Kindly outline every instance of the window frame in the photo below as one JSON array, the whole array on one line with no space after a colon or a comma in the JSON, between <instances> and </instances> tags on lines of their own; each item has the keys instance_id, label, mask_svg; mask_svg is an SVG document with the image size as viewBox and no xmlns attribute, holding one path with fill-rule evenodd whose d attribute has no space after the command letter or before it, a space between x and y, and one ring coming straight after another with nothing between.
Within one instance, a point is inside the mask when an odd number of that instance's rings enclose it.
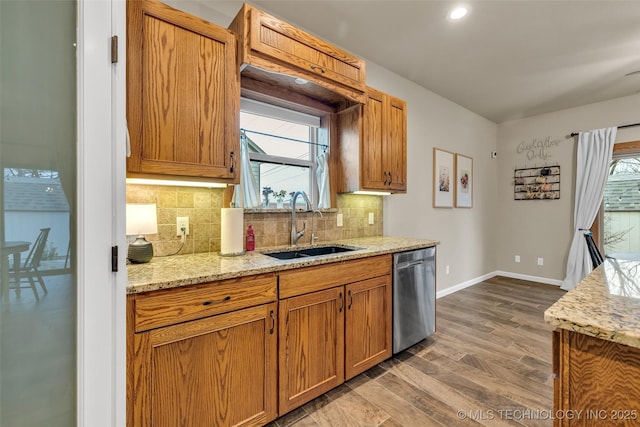
<instances>
[{"instance_id":1,"label":"window frame","mask_svg":"<svg viewBox=\"0 0 640 427\"><path fill-rule=\"evenodd\" d=\"M603 236L604 230L604 197L603 199L600 208L592 225L591 230L596 244L603 255L604 253L604 246L603 244L604 240ZM633 141L629 142L614 143L612 160L618 157L626 157L631 156L635 153L640 152L640 141Z\"/></svg>"},{"instance_id":2,"label":"window frame","mask_svg":"<svg viewBox=\"0 0 640 427\"><path fill-rule=\"evenodd\" d=\"M301 124L309 126L309 139L308 143L310 147L309 160L305 160L272 155L261 153L249 153L249 161L280 165L296 166L309 168L309 186L310 190L308 195L313 206L317 206L319 197L316 173L317 166L316 160L320 143L318 142L322 119L320 115L309 114L265 102L259 101L244 97L241 97L241 106L240 111L256 115L260 115L279 120ZM252 129L246 129L250 135Z\"/></svg>"}]
</instances>

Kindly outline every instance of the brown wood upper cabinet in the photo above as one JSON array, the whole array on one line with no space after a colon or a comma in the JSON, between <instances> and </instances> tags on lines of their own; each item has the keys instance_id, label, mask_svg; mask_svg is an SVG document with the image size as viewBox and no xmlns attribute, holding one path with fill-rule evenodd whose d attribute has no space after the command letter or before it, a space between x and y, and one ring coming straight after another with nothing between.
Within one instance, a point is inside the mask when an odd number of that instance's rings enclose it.
<instances>
[{"instance_id":1,"label":"brown wood upper cabinet","mask_svg":"<svg viewBox=\"0 0 640 427\"><path fill-rule=\"evenodd\" d=\"M406 155L407 133L406 102L402 100L372 88L367 88L367 102L362 106L356 106L338 113L338 143L340 155L340 167L339 192L350 192L362 190L397 192L406 192Z\"/></svg>"},{"instance_id":2,"label":"brown wood upper cabinet","mask_svg":"<svg viewBox=\"0 0 640 427\"><path fill-rule=\"evenodd\" d=\"M237 61L237 39L231 31L172 8L154 0L127 1L127 118L131 144L131 155L127 161L128 176L161 175L212 178L221 182L236 183L239 158L239 108L240 88Z\"/></svg>"},{"instance_id":3,"label":"brown wood upper cabinet","mask_svg":"<svg viewBox=\"0 0 640 427\"><path fill-rule=\"evenodd\" d=\"M259 70L266 70L271 76L262 76L271 80L278 78L273 73L278 73L281 77L280 83L293 85L294 77L300 77L356 102L364 103L365 81L365 61L294 26L245 3L229 28L236 32L241 39L240 63L244 67L249 66L257 68L249 71L252 78L261 79Z\"/></svg>"}]
</instances>

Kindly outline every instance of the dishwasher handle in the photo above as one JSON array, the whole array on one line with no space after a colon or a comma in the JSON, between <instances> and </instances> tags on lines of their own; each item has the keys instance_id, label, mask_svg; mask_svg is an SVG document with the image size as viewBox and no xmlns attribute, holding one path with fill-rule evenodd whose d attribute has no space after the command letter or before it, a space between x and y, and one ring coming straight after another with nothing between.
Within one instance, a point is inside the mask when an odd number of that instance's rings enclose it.
<instances>
[{"instance_id":1,"label":"dishwasher handle","mask_svg":"<svg viewBox=\"0 0 640 427\"><path fill-rule=\"evenodd\" d=\"M421 260L409 261L396 265L396 269L402 269L412 267L418 265L424 264L429 260L427 259L419 259Z\"/></svg>"}]
</instances>

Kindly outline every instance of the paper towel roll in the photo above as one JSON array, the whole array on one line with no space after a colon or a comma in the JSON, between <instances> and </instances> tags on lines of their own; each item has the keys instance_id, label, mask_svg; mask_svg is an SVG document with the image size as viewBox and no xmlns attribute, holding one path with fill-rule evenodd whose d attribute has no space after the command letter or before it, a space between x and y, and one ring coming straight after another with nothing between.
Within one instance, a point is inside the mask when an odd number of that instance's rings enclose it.
<instances>
[{"instance_id":1,"label":"paper towel roll","mask_svg":"<svg viewBox=\"0 0 640 427\"><path fill-rule=\"evenodd\" d=\"M244 253L243 244L244 210L243 208L222 208L221 213L221 255L238 255Z\"/></svg>"}]
</instances>

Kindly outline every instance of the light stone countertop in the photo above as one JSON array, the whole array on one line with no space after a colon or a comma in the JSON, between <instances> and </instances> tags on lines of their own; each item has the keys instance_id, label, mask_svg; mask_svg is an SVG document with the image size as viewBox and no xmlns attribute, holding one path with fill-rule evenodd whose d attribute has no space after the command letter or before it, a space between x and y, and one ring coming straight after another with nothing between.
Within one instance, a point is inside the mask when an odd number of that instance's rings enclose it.
<instances>
[{"instance_id":1,"label":"light stone countertop","mask_svg":"<svg viewBox=\"0 0 640 427\"><path fill-rule=\"evenodd\" d=\"M359 248L358 250L328 255L285 260L279 260L265 255L258 250L237 256L222 256L217 253L205 253L164 257L155 257L147 264L127 264L128 282L127 293L132 294L240 277L322 264L423 248L438 245L439 241L420 239L389 237L369 237L328 242L323 242L314 246L340 245ZM273 247L264 249L264 252L273 252L292 249L292 247ZM298 245L298 249L308 248L308 245Z\"/></svg>"},{"instance_id":2,"label":"light stone countertop","mask_svg":"<svg viewBox=\"0 0 640 427\"><path fill-rule=\"evenodd\" d=\"M640 348L640 261L634 260L611 259L607 258L602 265L581 281L574 289L570 291L544 312L544 317L547 322L560 328L634 347Z\"/></svg>"}]
</instances>

